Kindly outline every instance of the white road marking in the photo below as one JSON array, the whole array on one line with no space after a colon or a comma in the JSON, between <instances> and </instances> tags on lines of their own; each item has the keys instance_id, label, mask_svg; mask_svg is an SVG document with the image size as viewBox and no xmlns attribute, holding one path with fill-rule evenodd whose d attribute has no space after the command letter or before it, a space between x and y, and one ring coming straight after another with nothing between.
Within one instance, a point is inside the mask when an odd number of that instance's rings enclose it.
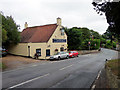
<instances>
[{"instance_id":1,"label":"white road marking","mask_svg":"<svg viewBox=\"0 0 120 90\"><path fill-rule=\"evenodd\" d=\"M73 64L68 66L67 66L60 69L58 70L63 70L69 67L73 66Z\"/></svg>"},{"instance_id":2,"label":"white road marking","mask_svg":"<svg viewBox=\"0 0 120 90\"><path fill-rule=\"evenodd\" d=\"M100 77L101 71L98 73L97 79Z\"/></svg>"},{"instance_id":3,"label":"white road marking","mask_svg":"<svg viewBox=\"0 0 120 90\"><path fill-rule=\"evenodd\" d=\"M97 85L93 85L91 90L94 90L96 86Z\"/></svg>"},{"instance_id":4,"label":"white road marking","mask_svg":"<svg viewBox=\"0 0 120 90\"><path fill-rule=\"evenodd\" d=\"M33 81L44 77L50 75L48 74L50 73L46 74L42 76L37 77L27 81L21 83L10 87L6 90L13 88L20 86Z\"/></svg>"}]
</instances>

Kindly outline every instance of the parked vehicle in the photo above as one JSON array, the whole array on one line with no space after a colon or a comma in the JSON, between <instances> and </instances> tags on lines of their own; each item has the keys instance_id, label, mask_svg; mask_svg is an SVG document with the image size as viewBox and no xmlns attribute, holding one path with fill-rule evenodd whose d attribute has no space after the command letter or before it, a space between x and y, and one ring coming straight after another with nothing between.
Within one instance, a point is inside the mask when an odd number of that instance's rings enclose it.
<instances>
[{"instance_id":1,"label":"parked vehicle","mask_svg":"<svg viewBox=\"0 0 120 90\"><path fill-rule=\"evenodd\" d=\"M78 57L78 52L76 51L69 51L69 57Z\"/></svg>"},{"instance_id":2,"label":"parked vehicle","mask_svg":"<svg viewBox=\"0 0 120 90\"><path fill-rule=\"evenodd\" d=\"M59 59L69 58L69 53L65 52L58 52L58 53L52 56L50 56L50 60L56 59L61 60Z\"/></svg>"},{"instance_id":3,"label":"parked vehicle","mask_svg":"<svg viewBox=\"0 0 120 90\"><path fill-rule=\"evenodd\" d=\"M1 48L0 46L0 57L8 55L7 54L7 50L3 47Z\"/></svg>"}]
</instances>

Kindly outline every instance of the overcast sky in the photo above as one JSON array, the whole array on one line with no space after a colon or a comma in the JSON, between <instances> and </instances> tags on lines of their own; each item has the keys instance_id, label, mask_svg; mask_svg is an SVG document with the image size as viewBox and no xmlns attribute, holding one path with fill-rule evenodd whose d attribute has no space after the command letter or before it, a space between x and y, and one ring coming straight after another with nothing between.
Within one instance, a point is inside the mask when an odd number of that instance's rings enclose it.
<instances>
[{"instance_id":1,"label":"overcast sky","mask_svg":"<svg viewBox=\"0 0 120 90\"><path fill-rule=\"evenodd\" d=\"M86 27L93 30L98 32L101 34L105 32L108 26L107 22L104 16L101 16L96 13L94 9L93 11L92 0L0 0L0 12L1 10L4 14L5 15L12 15L12 16L17 24L19 24L21 27L20 31L22 31L24 28L24 23L27 22L29 27L33 26L37 26L49 24L53 24L56 23L56 18L59 17L62 19L62 25L69 28L74 27Z\"/></svg>"}]
</instances>

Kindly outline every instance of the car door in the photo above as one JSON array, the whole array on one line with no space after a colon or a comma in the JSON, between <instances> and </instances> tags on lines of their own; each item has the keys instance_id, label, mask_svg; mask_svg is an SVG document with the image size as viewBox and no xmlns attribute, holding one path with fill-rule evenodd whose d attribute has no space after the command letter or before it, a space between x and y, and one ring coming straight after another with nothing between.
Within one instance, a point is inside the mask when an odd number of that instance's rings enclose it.
<instances>
[{"instance_id":1,"label":"car door","mask_svg":"<svg viewBox=\"0 0 120 90\"><path fill-rule=\"evenodd\" d=\"M73 53L73 58L75 56L75 52L73 50L72 55Z\"/></svg>"},{"instance_id":2,"label":"car door","mask_svg":"<svg viewBox=\"0 0 120 90\"><path fill-rule=\"evenodd\" d=\"M67 53L63 52L63 58L66 58L66 54Z\"/></svg>"},{"instance_id":3,"label":"car door","mask_svg":"<svg viewBox=\"0 0 120 90\"><path fill-rule=\"evenodd\" d=\"M74 52L74 56L77 56L77 54L75 50Z\"/></svg>"},{"instance_id":4,"label":"car door","mask_svg":"<svg viewBox=\"0 0 120 90\"><path fill-rule=\"evenodd\" d=\"M60 54L61 59L62 58L64 58L64 53L62 51Z\"/></svg>"},{"instance_id":5,"label":"car door","mask_svg":"<svg viewBox=\"0 0 120 90\"><path fill-rule=\"evenodd\" d=\"M66 58L68 54L66 53L68 52L64 52L64 58Z\"/></svg>"}]
</instances>

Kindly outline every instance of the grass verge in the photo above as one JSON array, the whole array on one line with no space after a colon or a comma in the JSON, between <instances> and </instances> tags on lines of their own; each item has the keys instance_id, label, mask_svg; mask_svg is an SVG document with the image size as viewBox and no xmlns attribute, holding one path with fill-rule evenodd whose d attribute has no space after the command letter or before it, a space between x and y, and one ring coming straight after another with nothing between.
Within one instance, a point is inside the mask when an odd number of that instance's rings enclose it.
<instances>
[{"instance_id":1,"label":"grass verge","mask_svg":"<svg viewBox=\"0 0 120 90\"><path fill-rule=\"evenodd\" d=\"M106 64L106 66L110 68L113 74L118 76L119 78L120 76L120 71L119 73L120 69L120 59L116 59L114 60L109 60Z\"/></svg>"}]
</instances>

